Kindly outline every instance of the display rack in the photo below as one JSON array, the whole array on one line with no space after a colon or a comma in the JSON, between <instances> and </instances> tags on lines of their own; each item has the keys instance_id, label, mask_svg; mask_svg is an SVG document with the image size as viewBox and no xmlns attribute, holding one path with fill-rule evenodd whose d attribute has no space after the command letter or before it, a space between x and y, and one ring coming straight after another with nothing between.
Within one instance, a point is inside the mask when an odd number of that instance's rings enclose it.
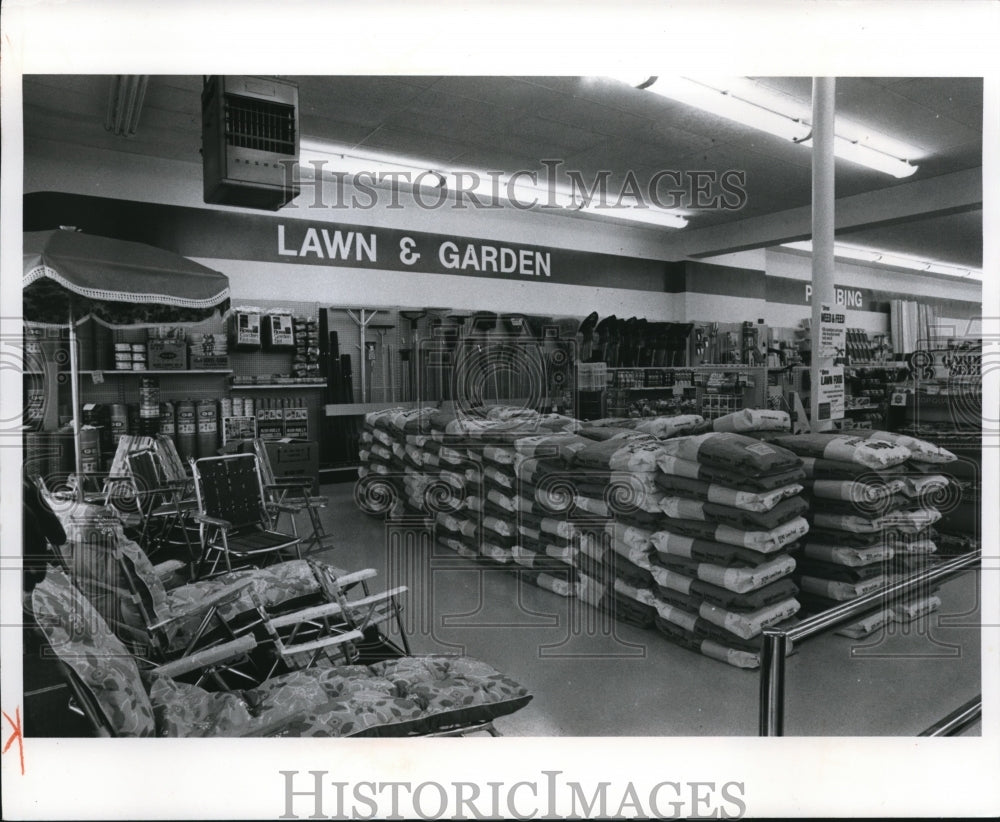
<instances>
[{"instance_id":1,"label":"display rack","mask_svg":"<svg viewBox=\"0 0 1000 822\"><path fill-rule=\"evenodd\" d=\"M603 411L609 416L629 416L635 413L682 411L712 418L747 407L764 407L766 400L768 367L737 364L701 364L694 366L668 366L613 368L607 368L607 382L602 400Z\"/></svg>"}]
</instances>

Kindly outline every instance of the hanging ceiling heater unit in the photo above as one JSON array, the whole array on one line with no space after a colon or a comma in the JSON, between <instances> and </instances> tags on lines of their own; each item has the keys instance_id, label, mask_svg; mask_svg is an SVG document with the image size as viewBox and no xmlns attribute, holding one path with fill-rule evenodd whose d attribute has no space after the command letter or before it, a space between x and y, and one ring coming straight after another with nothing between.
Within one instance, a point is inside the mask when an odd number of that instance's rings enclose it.
<instances>
[{"instance_id":1,"label":"hanging ceiling heater unit","mask_svg":"<svg viewBox=\"0 0 1000 822\"><path fill-rule=\"evenodd\" d=\"M278 79L244 76L212 76L205 79L202 94L202 144L205 202L276 211L298 196L299 188L293 181L294 168L298 160L299 143L298 89L295 84Z\"/></svg>"}]
</instances>

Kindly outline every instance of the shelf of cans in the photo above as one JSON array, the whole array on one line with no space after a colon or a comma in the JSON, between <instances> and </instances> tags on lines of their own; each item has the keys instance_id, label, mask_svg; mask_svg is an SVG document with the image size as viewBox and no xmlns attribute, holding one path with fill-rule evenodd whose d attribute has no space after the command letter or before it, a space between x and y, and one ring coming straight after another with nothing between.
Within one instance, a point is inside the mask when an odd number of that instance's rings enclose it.
<instances>
[{"instance_id":1,"label":"shelf of cans","mask_svg":"<svg viewBox=\"0 0 1000 822\"><path fill-rule=\"evenodd\" d=\"M711 420L692 414L643 418L612 418L583 423L570 417L496 405L468 413L425 408L389 409L367 414L361 436L357 503L370 514L422 517L437 544L472 560L505 566L527 581L565 597L575 597L631 623L657 630L676 644L743 669L759 667L760 636L767 626L792 624L804 606L817 610L854 598L926 564L935 552L932 529L953 488L944 468L954 456L930 443L890 433L791 435L785 412L746 409ZM877 618L848 628L849 635L863 635L894 619L914 619L940 603L930 594L884 608Z\"/></svg>"}]
</instances>

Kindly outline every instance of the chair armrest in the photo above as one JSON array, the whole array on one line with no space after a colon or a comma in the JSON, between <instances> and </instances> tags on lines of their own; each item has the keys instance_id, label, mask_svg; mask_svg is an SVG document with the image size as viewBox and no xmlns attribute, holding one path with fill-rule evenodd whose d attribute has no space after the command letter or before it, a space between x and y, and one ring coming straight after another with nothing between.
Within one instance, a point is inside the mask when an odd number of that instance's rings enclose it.
<instances>
[{"instance_id":1,"label":"chair armrest","mask_svg":"<svg viewBox=\"0 0 1000 822\"><path fill-rule=\"evenodd\" d=\"M302 506L289 503L279 502L268 503L268 507L277 512L295 514L302 510Z\"/></svg>"},{"instance_id":2,"label":"chair armrest","mask_svg":"<svg viewBox=\"0 0 1000 822\"><path fill-rule=\"evenodd\" d=\"M216 646L198 651L190 655L164 664L152 669L149 674L165 676L172 678L243 656L251 651L256 647L257 643L254 637L249 634Z\"/></svg>"},{"instance_id":3,"label":"chair armrest","mask_svg":"<svg viewBox=\"0 0 1000 822\"><path fill-rule=\"evenodd\" d=\"M370 568L341 575L335 578L336 583L342 588L355 585L360 582L377 577L377 570Z\"/></svg>"},{"instance_id":4,"label":"chair armrest","mask_svg":"<svg viewBox=\"0 0 1000 822\"><path fill-rule=\"evenodd\" d=\"M308 608L288 614L270 618L268 622L271 626L277 628L295 624L313 619L340 614L343 610L340 604L336 603L325 603L325 604Z\"/></svg>"},{"instance_id":5,"label":"chair armrest","mask_svg":"<svg viewBox=\"0 0 1000 822\"><path fill-rule=\"evenodd\" d=\"M207 597L197 604L197 610L202 611L228 602L237 598L244 590L253 586L255 579L250 578L238 581L227 586L214 594ZM190 612L183 614L175 615L149 626L149 630L155 630L163 627L178 619L188 616Z\"/></svg>"},{"instance_id":6,"label":"chair armrest","mask_svg":"<svg viewBox=\"0 0 1000 822\"><path fill-rule=\"evenodd\" d=\"M290 475L286 476L276 476L271 484L265 485L266 488L282 486L296 486L307 485L311 487L314 483L315 479L306 475Z\"/></svg>"},{"instance_id":7,"label":"chair armrest","mask_svg":"<svg viewBox=\"0 0 1000 822\"><path fill-rule=\"evenodd\" d=\"M200 513L197 513L192 516L193 520L199 523L210 525L213 525L228 531L232 529L232 524L228 521L220 518L212 517Z\"/></svg>"}]
</instances>

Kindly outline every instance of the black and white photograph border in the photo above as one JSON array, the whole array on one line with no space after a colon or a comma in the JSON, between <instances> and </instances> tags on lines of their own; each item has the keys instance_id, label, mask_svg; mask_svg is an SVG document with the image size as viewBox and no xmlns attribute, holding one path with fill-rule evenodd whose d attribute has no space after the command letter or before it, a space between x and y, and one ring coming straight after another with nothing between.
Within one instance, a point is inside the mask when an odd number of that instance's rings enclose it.
<instances>
[{"instance_id":1,"label":"black and white photograph border","mask_svg":"<svg viewBox=\"0 0 1000 822\"><path fill-rule=\"evenodd\" d=\"M1000 253L996 236L1000 90L996 3L579 3L343 4L24 0L3 5L0 71L0 484L0 762L4 818L658 818L996 816L1000 813L1000 590L997 501L1000 497Z\"/></svg>"}]
</instances>

